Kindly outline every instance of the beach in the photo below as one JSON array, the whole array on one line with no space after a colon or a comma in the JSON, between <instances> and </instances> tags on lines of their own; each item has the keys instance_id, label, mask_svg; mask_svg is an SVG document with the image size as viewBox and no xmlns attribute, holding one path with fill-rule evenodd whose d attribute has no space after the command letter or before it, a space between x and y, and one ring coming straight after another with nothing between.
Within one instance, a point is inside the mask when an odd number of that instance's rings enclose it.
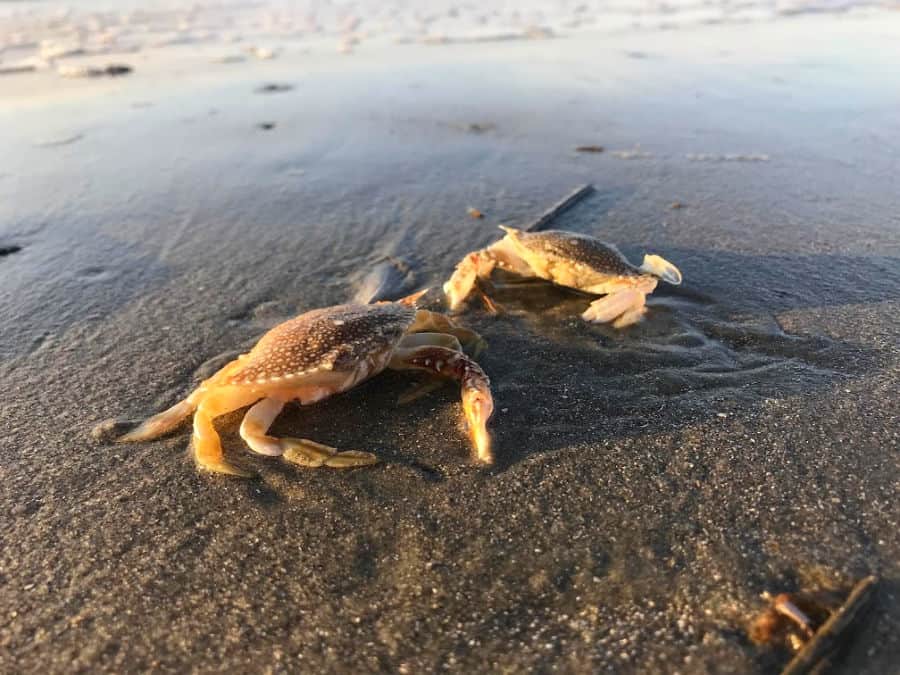
<instances>
[{"instance_id":1,"label":"beach","mask_svg":"<svg viewBox=\"0 0 900 675\"><path fill-rule=\"evenodd\" d=\"M83 54L65 65L133 68L122 76L60 77L57 66L0 76L0 511L0 669L4 672L522 672L763 673L777 671L791 655L748 640L747 625L767 605L761 594L823 587L844 593L867 574L881 578L870 615L835 664L835 673L891 673L900 657L900 407L897 394L900 370L900 92L900 13L879 8L768 19L618 27L505 24L474 32L409 32L347 42L347 28L296 45L289 35L263 42L173 41L128 52ZM179 400L274 325L308 309L346 302L401 263L380 287L386 298L441 284L464 254L499 239L498 224L525 226L573 189L590 183L595 191L556 219L552 226L602 237L637 262L645 252L661 254L681 269L684 285L658 287L643 323L623 331L581 322L588 297L536 284L499 290L500 317L473 303L459 318L489 342L479 361L492 380L496 465L485 469L471 459L457 388L450 384L405 406L397 402L415 380L389 371L342 395L309 407L287 406L272 432L377 453L379 465L346 471L306 469L250 453L238 435L239 413L218 420L227 457L260 474L248 481L197 472L185 429L148 444L116 444L115 435ZM31 48L9 39L0 66L32 58Z\"/></svg>"}]
</instances>

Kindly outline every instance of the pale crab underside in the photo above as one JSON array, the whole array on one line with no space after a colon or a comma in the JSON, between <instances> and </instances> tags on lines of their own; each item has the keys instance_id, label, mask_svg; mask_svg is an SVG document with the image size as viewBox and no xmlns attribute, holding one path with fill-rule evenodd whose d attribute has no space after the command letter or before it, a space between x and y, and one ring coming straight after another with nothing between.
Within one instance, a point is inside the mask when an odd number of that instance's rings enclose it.
<instances>
[{"instance_id":1,"label":"pale crab underside","mask_svg":"<svg viewBox=\"0 0 900 675\"><path fill-rule=\"evenodd\" d=\"M464 346L477 350L484 344L478 335L439 313L415 309L399 302L368 305L345 305L314 310L278 325L263 336L249 353L240 356L205 381L184 400L147 420L120 441L145 441L165 434L193 413L193 451L198 464L204 469L236 475L249 475L224 459L219 437L213 425L214 418L250 405L241 425L240 434L251 450L263 455L280 456L302 466L355 467L374 463L377 459L371 452L343 451L306 439L270 436L267 431L286 403L295 399L305 406L349 389L387 368L421 371L460 382L464 412L478 461L492 463L491 438L485 426L493 410L489 381L479 365L464 352Z\"/></svg>"},{"instance_id":2,"label":"pale crab underside","mask_svg":"<svg viewBox=\"0 0 900 675\"><path fill-rule=\"evenodd\" d=\"M614 247L588 235L554 230L531 233L508 227L500 227L507 233L504 238L488 247L469 254L457 265L452 276L443 286L451 310L456 310L476 290L484 294L483 289L477 289L479 279L488 279L496 268L524 277L537 277L558 285L605 297L594 301L582 315L586 321L612 323L614 327L621 328L638 322L646 311L646 296L654 291L659 278L677 286L682 280L681 272L674 265L657 255L646 255L640 267L634 266Z\"/></svg>"}]
</instances>

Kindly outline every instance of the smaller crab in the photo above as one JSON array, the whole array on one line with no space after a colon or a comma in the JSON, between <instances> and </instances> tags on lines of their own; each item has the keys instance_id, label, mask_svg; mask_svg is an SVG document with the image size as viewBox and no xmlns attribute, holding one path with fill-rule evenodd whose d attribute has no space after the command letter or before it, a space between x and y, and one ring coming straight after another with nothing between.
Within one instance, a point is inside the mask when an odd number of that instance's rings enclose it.
<instances>
[{"instance_id":1,"label":"smaller crab","mask_svg":"<svg viewBox=\"0 0 900 675\"><path fill-rule=\"evenodd\" d=\"M302 466L354 467L375 463L377 458L370 452L342 451L307 439L273 437L266 433L287 402L297 400L305 406L350 389L387 368L402 370L416 370L459 381L463 407L478 461L492 463L491 438L485 426L494 408L488 379L478 364L463 352L463 344L477 349L484 345L478 334L460 326L444 315L410 306L418 294L402 301L362 305L342 305L313 310L278 325L263 336L249 353L239 356L197 387L186 399L147 420L120 440L125 442L150 440L166 433L193 414L193 450L198 466L216 472L245 476L250 475L226 461L213 422L214 418L250 405L240 427L240 434L251 450L263 455L280 456Z\"/></svg>"},{"instance_id":2,"label":"smaller crab","mask_svg":"<svg viewBox=\"0 0 900 675\"><path fill-rule=\"evenodd\" d=\"M604 323L611 322L614 327L622 328L638 322L646 311L646 296L655 289L660 278L673 285L681 284L682 275L674 265L657 255L645 255L640 267L634 266L614 247L588 235L556 230L531 233L513 228L500 226L507 233L504 238L488 247L468 254L457 266L452 276L443 286L451 310L456 310L472 292L480 279L488 279L495 267L523 277L536 277L587 293L605 296L592 302L581 317L587 321Z\"/></svg>"}]
</instances>

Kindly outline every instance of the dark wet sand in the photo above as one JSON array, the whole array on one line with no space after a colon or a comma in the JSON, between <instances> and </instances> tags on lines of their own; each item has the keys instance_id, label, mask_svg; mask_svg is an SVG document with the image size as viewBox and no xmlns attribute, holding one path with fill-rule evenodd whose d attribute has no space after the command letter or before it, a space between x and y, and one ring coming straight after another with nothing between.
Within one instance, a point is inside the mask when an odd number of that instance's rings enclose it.
<instances>
[{"instance_id":1,"label":"dark wet sand","mask_svg":"<svg viewBox=\"0 0 900 675\"><path fill-rule=\"evenodd\" d=\"M900 109L898 21L835 19L642 36L642 60L628 57L629 40L555 40L478 46L403 47L315 61L280 59L258 69L135 73L123 80L66 84L55 96L23 95L0 110L0 246L22 248L0 258L0 514L0 670L7 672L239 671L260 672L772 672L786 656L750 645L744 630L766 591L848 586L871 572L883 578L872 613L838 672L889 673L900 660L900 537L898 383L900 328ZM437 284L465 251L494 240L496 223L525 224L577 185L590 182L598 190L556 224L616 241L633 257L649 249L679 264L687 283L655 293L646 322L621 334L577 321L586 299L554 289L528 287L498 295L509 316L494 320L475 307L463 317L491 342L481 361L494 382L497 467L484 471L471 463L453 386L398 409L409 380L391 373L321 405L283 413L274 431L379 453L382 465L355 471L304 470L246 453L233 415L220 423L227 455L260 473L252 482L199 474L186 452L187 432L142 445L116 445L93 428L105 419L135 420L169 405L264 330L299 311L345 300L357 293L368 268L393 255L410 262L418 284ZM276 96L253 93L269 81L294 85ZM574 151L592 143L608 149L601 154Z\"/></svg>"}]
</instances>

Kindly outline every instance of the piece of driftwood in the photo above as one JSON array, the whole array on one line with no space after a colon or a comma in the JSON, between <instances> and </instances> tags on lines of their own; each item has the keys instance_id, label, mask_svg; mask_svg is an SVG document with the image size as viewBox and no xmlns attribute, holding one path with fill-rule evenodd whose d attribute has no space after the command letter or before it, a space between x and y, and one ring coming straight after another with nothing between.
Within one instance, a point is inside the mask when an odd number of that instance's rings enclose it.
<instances>
[{"instance_id":1,"label":"piece of driftwood","mask_svg":"<svg viewBox=\"0 0 900 675\"><path fill-rule=\"evenodd\" d=\"M594 192L594 187L590 183L579 187L545 212L537 219L523 229L530 232L538 231L543 229L562 213L570 208L587 196Z\"/></svg>"},{"instance_id":2,"label":"piece of driftwood","mask_svg":"<svg viewBox=\"0 0 900 675\"><path fill-rule=\"evenodd\" d=\"M856 625L863 616L872 600L878 577L870 576L858 582L843 605L837 609L783 670L781 675L800 675L819 670L818 666L837 649L849 630Z\"/></svg>"}]
</instances>

